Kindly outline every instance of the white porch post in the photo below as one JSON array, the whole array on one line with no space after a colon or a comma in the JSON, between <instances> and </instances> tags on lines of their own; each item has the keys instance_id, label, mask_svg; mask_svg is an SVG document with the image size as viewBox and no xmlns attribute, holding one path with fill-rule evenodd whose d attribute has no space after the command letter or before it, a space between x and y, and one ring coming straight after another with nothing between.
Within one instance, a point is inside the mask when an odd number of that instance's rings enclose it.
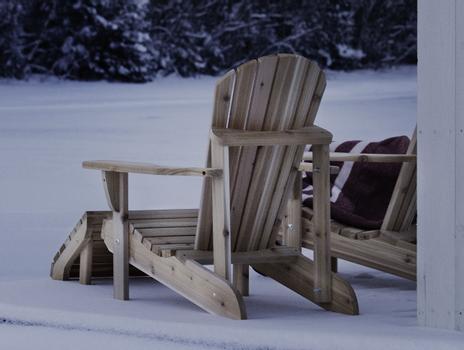
<instances>
[{"instance_id":1,"label":"white porch post","mask_svg":"<svg viewBox=\"0 0 464 350\"><path fill-rule=\"evenodd\" d=\"M464 131L464 0L418 0L418 7L418 318L421 325L459 330L464 331Z\"/></svg>"}]
</instances>

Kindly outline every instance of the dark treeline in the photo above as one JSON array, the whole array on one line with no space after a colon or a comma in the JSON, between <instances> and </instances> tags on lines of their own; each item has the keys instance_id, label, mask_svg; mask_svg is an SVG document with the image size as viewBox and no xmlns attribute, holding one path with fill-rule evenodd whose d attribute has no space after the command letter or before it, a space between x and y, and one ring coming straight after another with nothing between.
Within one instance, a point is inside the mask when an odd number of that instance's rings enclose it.
<instances>
[{"instance_id":1,"label":"dark treeline","mask_svg":"<svg viewBox=\"0 0 464 350\"><path fill-rule=\"evenodd\" d=\"M283 0L279 1L251 0L228 1L224 0L185 1L177 0L0 0L0 76L22 79L32 74L48 74L70 79L95 80L101 79L138 82L148 81L157 76L175 73L184 76L203 74L216 75L251 58L278 52L298 53L315 60L324 67L347 70L367 67L376 68L399 64L416 64L416 0Z\"/></svg>"}]
</instances>

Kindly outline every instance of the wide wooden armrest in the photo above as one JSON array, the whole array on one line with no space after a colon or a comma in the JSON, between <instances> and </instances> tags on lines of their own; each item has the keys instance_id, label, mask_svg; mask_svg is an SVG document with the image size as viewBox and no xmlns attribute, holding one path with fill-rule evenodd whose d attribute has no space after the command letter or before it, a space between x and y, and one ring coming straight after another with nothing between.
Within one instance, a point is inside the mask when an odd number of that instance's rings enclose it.
<instances>
[{"instance_id":1,"label":"wide wooden armrest","mask_svg":"<svg viewBox=\"0 0 464 350\"><path fill-rule=\"evenodd\" d=\"M315 126L312 126L299 129L278 131L253 131L233 129L221 129L213 128L211 131L211 139L215 140L219 143L225 146L261 146L284 145L304 145L308 144L317 145L330 144L332 140L332 134L328 131L322 128Z\"/></svg>"},{"instance_id":2,"label":"wide wooden armrest","mask_svg":"<svg viewBox=\"0 0 464 350\"><path fill-rule=\"evenodd\" d=\"M93 161L84 161L82 164L85 169L92 169L112 172L129 173L149 174L154 175L168 175L191 176L208 176L213 177L218 176L222 176L222 169L212 168L182 167L171 167L155 165L156 164L133 162L103 160L97 160Z\"/></svg>"},{"instance_id":3,"label":"wide wooden armrest","mask_svg":"<svg viewBox=\"0 0 464 350\"><path fill-rule=\"evenodd\" d=\"M359 154L352 153L334 152L330 152L329 157L330 161L341 161L366 162L381 163L414 162L416 161L416 154ZM312 152L305 152L303 158L305 160L312 161L313 157Z\"/></svg>"}]
</instances>

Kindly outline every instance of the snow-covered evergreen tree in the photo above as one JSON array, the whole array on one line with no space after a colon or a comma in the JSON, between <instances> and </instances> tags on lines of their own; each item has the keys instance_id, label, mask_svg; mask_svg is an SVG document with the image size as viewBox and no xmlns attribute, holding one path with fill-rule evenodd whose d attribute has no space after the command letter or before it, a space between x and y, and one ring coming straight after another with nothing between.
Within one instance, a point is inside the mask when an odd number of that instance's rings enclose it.
<instances>
[{"instance_id":1,"label":"snow-covered evergreen tree","mask_svg":"<svg viewBox=\"0 0 464 350\"><path fill-rule=\"evenodd\" d=\"M74 79L84 79L88 80L99 79L140 82L149 80L152 75L152 68L151 41L146 29L145 10L138 0L90 0L62 1L56 0L47 2L48 14L42 31L43 35L38 38L38 47L33 55L37 65L59 76ZM44 3L39 2L34 11L43 11Z\"/></svg>"},{"instance_id":2,"label":"snow-covered evergreen tree","mask_svg":"<svg viewBox=\"0 0 464 350\"><path fill-rule=\"evenodd\" d=\"M29 73L53 74L70 79L101 79L143 82L157 75L176 74L183 76L202 74L217 75L252 58L279 52L297 53L315 60L324 67L335 69L350 69L416 62L416 0L235 0L76 0L72 1L54 0L2 0L0 6L0 76L20 77Z\"/></svg>"},{"instance_id":3,"label":"snow-covered evergreen tree","mask_svg":"<svg viewBox=\"0 0 464 350\"><path fill-rule=\"evenodd\" d=\"M417 60L417 50L416 46L417 36L417 0L352 0L355 13L355 45L366 54L361 66L380 66L404 63L415 64Z\"/></svg>"},{"instance_id":4,"label":"snow-covered evergreen tree","mask_svg":"<svg viewBox=\"0 0 464 350\"><path fill-rule=\"evenodd\" d=\"M235 1L213 0L204 1L194 0L187 1L173 0L150 0L149 4L148 19L151 23L151 34L156 55L157 70L167 74L174 72L183 76L199 74L218 74L251 58L278 52L298 53L318 61L322 66L334 69L351 69L366 66L378 67L388 63L391 57L395 58L397 63L405 62L415 63L395 49L405 45L403 41L408 41L410 55L415 56L415 19L407 11L414 12L415 0L323 0L318 1L296 0L282 0L278 1L260 0ZM371 2L382 10L375 12L375 18L382 23L377 29L377 24L359 20L363 12L370 12ZM402 15L393 15L396 5L407 13ZM405 29L399 34L394 31L403 25ZM381 15L383 10L388 11L390 15ZM397 40L391 40L397 34Z\"/></svg>"},{"instance_id":5,"label":"snow-covered evergreen tree","mask_svg":"<svg viewBox=\"0 0 464 350\"><path fill-rule=\"evenodd\" d=\"M223 69L224 65L221 59L223 49L216 32L219 26L224 25L224 17L227 5L225 1L211 0L207 1L195 0L188 1L174 0L150 0L148 6L148 20L151 26L151 35L157 63L157 70L165 74L176 73L182 76L187 76L197 74L214 74Z\"/></svg>"},{"instance_id":6,"label":"snow-covered evergreen tree","mask_svg":"<svg viewBox=\"0 0 464 350\"><path fill-rule=\"evenodd\" d=\"M25 14L23 23L24 33L22 43L23 41L24 52L27 63L27 73L51 74L50 68L53 64L60 56L60 41L55 39L55 31L50 31L50 24L56 16L56 10L57 0L21 0L25 9Z\"/></svg>"},{"instance_id":7,"label":"snow-covered evergreen tree","mask_svg":"<svg viewBox=\"0 0 464 350\"><path fill-rule=\"evenodd\" d=\"M262 52L267 53L285 52L298 53L318 61L322 66L337 69L350 66L353 58L343 51L349 50L353 34L352 21L352 12L349 0L326 0L322 1L286 0L273 3L268 6L269 12L266 23L261 25L262 29L267 32L270 39ZM260 8L266 8L264 2L254 10L258 12Z\"/></svg>"},{"instance_id":8,"label":"snow-covered evergreen tree","mask_svg":"<svg viewBox=\"0 0 464 350\"><path fill-rule=\"evenodd\" d=\"M24 9L21 3L16 0L4 0L0 2L0 76L8 77L21 78L24 76L24 72L26 65L26 60L24 56L22 40L23 33L22 26L22 18L24 14Z\"/></svg>"}]
</instances>

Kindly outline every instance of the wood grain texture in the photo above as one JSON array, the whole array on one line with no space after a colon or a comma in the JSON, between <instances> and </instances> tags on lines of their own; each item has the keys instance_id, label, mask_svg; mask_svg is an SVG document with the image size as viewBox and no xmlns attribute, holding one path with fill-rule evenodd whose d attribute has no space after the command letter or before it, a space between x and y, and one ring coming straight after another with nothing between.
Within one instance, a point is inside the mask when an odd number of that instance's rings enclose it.
<instances>
[{"instance_id":1,"label":"wood grain texture","mask_svg":"<svg viewBox=\"0 0 464 350\"><path fill-rule=\"evenodd\" d=\"M251 105L254 98L253 93L255 87L259 64L257 60L252 60L238 67L236 71L236 82L234 90L234 97L232 103L229 120L228 121L227 128L237 130L242 130L246 129ZM236 191L237 174L239 170L239 165L242 151L242 147L235 147L229 150L229 162L230 178L235 180L231 184L231 192ZM221 130L229 130L227 129L218 129Z\"/></svg>"},{"instance_id":2,"label":"wood grain texture","mask_svg":"<svg viewBox=\"0 0 464 350\"><path fill-rule=\"evenodd\" d=\"M313 219L314 225L314 251L315 279L314 283L316 296L319 302L327 302L331 300L331 281L331 263L330 259L331 255L330 241L331 237L330 232L330 183L329 160L329 150L328 145L313 145L314 158L313 185L313 192L314 198L313 203L314 215Z\"/></svg>"},{"instance_id":3,"label":"wood grain texture","mask_svg":"<svg viewBox=\"0 0 464 350\"><path fill-rule=\"evenodd\" d=\"M246 319L246 311L242 296L229 282L191 259L182 259L175 256L167 257L161 257L145 247L142 243L138 241L134 235L130 235L130 263L138 269L165 285L208 312L218 315L234 319ZM112 221L107 219L103 224L102 234L106 245L110 251L115 251Z\"/></svg>"},{"instance_id":4,"label":"wood grain texture","mask_svg":"<svg viewBox=\"0 0 464 350\"><path fill-rule=\"evenodd\" d=\"M79 282L82 284L87 285L91 284L92 271L93 259L93 239L89 239L87 244L85 245L80 254L80 261Z\"/></svg>"},{"instance_id":5,"label":"wood grain texture","mask_svg":"<svg viewBox=\"0 0 464 350\"><path fill-rule=\"evenodd\" d=\"M115 210L119 210L119 195L118 197L119 189L119 179L120 181L119 173L110 171L102 171L102 180L106 198L107 199L107 203L110 209L114 211Z\"/></svg>"},{"instance_id":6,"label":"wood grain texture","mask_svg":"<svg viewBox=\"0 0 464 350\"><path fill-rule=\"evenodd\" d=\"M411 224L415 216L416 202L416 189L417 177L416 172L417 166L415 162L404 163L401 168L388 208L383 221L381 229L395 231L406 230ZM412 136L406 155L415 156L417 152L417 130L415 129Z\"/></svg>"},{"instance_id":7,"label":"wood grain texture","mask_svg":"<svg viewBox=\"0 0 464 350\"><path fill-rule=\"evenodd\" d=\"M301 162L298 167L298 171L305 172L313 172L314 166L313 168L313 163L305 162ZM330 166L329 170L331 175L335 175L339 173L340 172L340 168L337 166Z\"/></svg>"},{"instance_id":8,"label":"wood grain texture","mask_svg":"<svg viewBox=\"0 0 464 350\"><path fill-rule=\"evenodd\" d=\"M335 161L342 162L346 161L359 162L386 163L395 163L416 162L416 154L371 154L365 153L359 154L339 152L330 152L329 157L331 161ZM311 161L313 160L313 152L305 152L303 158L304 160Z\"/></svg>"},{"instance_id":9,"label":"wood grain texture","mask_svg":"<svg viewBox=\"0 0 464 350\"><path fill-rule=\"evenodd\" d=\"M331 242L331 256L339 258L388 273L412 280L416 280L416 251L408 247L406 249L401 240L396 243L396 245L379 238L374 238L366 240L358 240L332 233ZM303 247L313 249L314 245L313 236L306 233L303 237Z\"/></svg>"},{"instance_id":10,"label":"wood grain texture","mask_svg":"<svg viewBox=\"0 0 464 350\"><path fill-rule=\"evenodd\" d=\"M90 240L95 240L95 234L100 232L102 223L105 218L110 218L112 214L110 211L102 211L94 212L88 211L83 214L69 235L64 243L54 257L51 266L51 271L50 276L56 280L66 280L72 277L75 278L79 278L81 269L80 266L79 257L86 248ZM89 269L87 265L85 273L92 272L93 268ZM83 276L82 279L86 282L88 277ZM76 266L77 270L72 271ZM110 264L112 260L110 256Z\"/></svg>"},{"instance_id":11,"label":"wood grain texture","mask_svg":"<svg viewBox=\"0 0 464 350\"><path fill-rule=\"evenodd\" d=\"M416 279L416 252L414 243L416 242L414 219L416 215L416 154L417 150L416 131L414 131L406 155L368 155L364 158L365 154L358 155L330 153L330 160L344 161L403 162L397 182L382 225L381 230L365 230L354 227L348 227L336 222L331 222L331 238L333 245L331 249L331 255L410 279ZM303 246L313 249L314 245L314 234L315 230L312 211L305 207L302 212L303 220ZM305 159L313 160L313 153L306 153Z\"/></svg>"},{"instance_id":12,"label":"wood grain texture","mask_svg":"<svg viewBox=\"0 0 464 350\"><path fill-rule=\"evenodd\" d=\"M231 129L219 129L213 128L211 131L211 138L217 138L218 143L229 146L267 146L290 145L323 144L329 144L332 140L332 134L328 131L322 128L314 126L293 130L271 131L254 131Z\"/></svg>"},{"instance_id":13,"label":"wood grain texture","mask_svg":"<svg viewBox=\"0 0 464 350\"><path fill-rule=\"evenodd\" d=\"M296 170L301 161L302 155L304 151L304 146L298 145L293 145L292 147L278 148L282 153L275 156L281 163L281 170L278 177L275 180L275 187L265 221L264 226L264 232L258 247L262 248L274 245L278 233L279 227L287 205L287 198L291 197L294 190L295 181L299 174ZM315 93L321 72L320 68L313 62L308 62L306 74L295 112L292 128L315 128L307 125L313 122L307 118L310 112L317 112L312 108L314 104ZM327 144L331 142L332 136L329 132L325 132L327 139L322 142L322 144ZM317 140L309 141L310 144L319 144Z\"/></svg>"},{"instance_id":14,"label":"wood grain texture","mask_svg":"<svg viewBox=\"0 0 464 350\"><path fill-rule=\"evenodd\" d=\"M51 266L51 272L50 274L53 279L60 280L64 280L68 279L70 269L74 261L85 247L91 238L92 231L88 228L87 216L85 213L78 222L58 252L56 253Z\"/></svg>"},{"instance_id":15,"label":"wood grain texture","mask_svg":"<svg viewBox=\"0 0 464 350\"><path fill-rule=\"evenodd\" d=\"M253 98L250 103L249 112L250 118L247 119L246 130L255 131L262 130L264 119L266 115L268 107L269 99L273 86L275 73L278 63L278 55L265 56L258 59L258 70L252 92ZM236 179L232 179L233 183L233 188L231 202L232 247L233 251L237 249L237 245L241 221L245 207L245 203L247 199L258 147L245 147L241 149L240 158L240 164L236 175Z\"/></svg>"},{"instance_id":16,"label":"wood grain texture","mask_svg":"<svg viewBox=\"0 0 464 350\"><path fill-rule=\"evenodd\" d=\"M216 83L212 120L211 127L222 128L226 127L229 116L236 78L236 74L234 70L231 70ZM200 208L195 246L196 249L210 249L212 245L212 178L206 177L203 181L201 193ZM211 145L208 141L208 148L206 160L206 167L211 167Z\"/></svg>"},{"instance_id":17,"label":"wood grain texture","mask_svg":"<svg viewBox=\"0 0 464 350\"><path fill-rule=\"evenodd\" d=\"M271 264L253 264L253 268L269 277L270 277L307 299L317 304L327 310L350 315L359 315L359 309L356 296L350 284L337 274L331 273L331 293L332 297L330 301L326 302L319 301L319 296L314 292L315 288L314 276L316 275L314 265L312 261L301 254L294 262L283 262Z\"/></svg>"},{"instance_id":18,"label":"wood grain texture","mask_svg":"<svg viewBox=\"0 0 464 350\"><path fill-rule=\"evenodd\" d=\"M273 200L280 201L274 196L277 192L277 197L282 194L280 188L276 189L279 176L285 177L285 173L289 171L294 154L289 154L288 166L282 166L283 158L287 148L282 146L259 147L253 167L253 175L250 182L246 204L240 225L237 248L241 250L250 250L259 249L263 236L269 237L272 228L265 225ZM279 131L292 129L295 116L304 83L309 62L301 57L282 55L279 59L264 121L262 131ZM279 218L275 217L276 212L272 211L271 219L273 223ZM289 152L295 152L294 146Z\"/></svg>"},{"instance_id":19,"label":"wood grain texture","mask_svg":"<svg viewBox=\"0 0 464 350\"><path fill-rule=\"evenodd\" d=\"M223 172L219 169L191 167L169 167L146 163L122 161L98 160L93 161L84 161L82 164L84 168L89 169L100 170L108 172L127 173L132 173L156 175L190 176L221 176Z\"/></svg>"},{"instance_id":20,"label":"wood grain texture","mask_svg":"<svg viewBox=\"0 0 464 350\"><path fill-rule=\"evenodd\" d=\"M285 237L284 242L285 246L294 247L300 249L302 245L302 229L301 225L302 219L301 215L302 205L302 174L298 173L296 177L292 191L291 196L288 201L287 206L287 218L284 236Z\"/></svg>"},{"instance_id":21,"label":"wood grain texture","mask_svg":"<svg viewBox=\"0 0 464 350\"><path fill-rule=\"evenodd\" d=\"M114 299L129 300L129 235L128 212L128 173L119 173L119 187L116 197L118 197L119 206L118 210L113 210L112 223L113 221L114 237L113 264L114 277L113 288Z\"/></svg>"},{"instance_id":22,"label":"wood grain texture","mask_svg":"<svg viewBox=\"0 0 464 350\"><path fill-rule=\"evenodd\" d=\"M412 280L416 280L416 245L409 242L415 242L416 237L415 230L405 232L383 231L370 232L363 230L344 226L339 223L331 222L331 256L376 269ZM302 221L303 228L302 243L303 247L310 249L314 249L314 229L312 221L312 211L307 208L303 208L302 213L303 220Z\"/></svg>"},{"instance_id":23,"label":"wood grain texture","mask_svg":"<svg viewBox=\"0 0 464 350\"><path fill-rule=\"evenodd\" d=\"M237 264L248 265L257 263L262 264L278 262L282 262L293 261L300 253L299 249L291 247L276 247L267 249L251 251L241 251L232 253L231 259L233 264ZM186 258L195 260L203 264L211 264L213 261L213 253L209 251L189 250L185 250L175 254L181 258Z\"/></svg>"},{"instance_id":24,"label":"wood grain texture","mask_svg":"<svg viewBox=\"0 0 464 350\"><path fill-rule=\"evenodd\" d=\"M233 269L233 284L237 290L241 293L242 296L249 296L249 265L247 264L234 264Z\"/></svg>"},{"instance_id":25,"label":"wood grain texture","mask_svg":"<svg viewBox=\"0 0 464 350\"><path fill-rule=\"evenodd\" d=\"M229 168L229 147L218 144L212 140L211 148L212 160L212 165L223 169L223 176L213 178L212 185L212 200L213 206L212 210L213 220L213 242L214 264L214 272L229 281L232 281L231 250L231 237L230 214L230 191Z\"/></svg>"},{"instance_id":26,"label":"wood grain texture","mask_svg":"<svg viewBox=\"0 0 464 350\"><path fill-rule=\"evenodd\" d=\"M320 194L327 189L324 178L329 175L328 157L325 151L332 138L331 133L313 124L326 83L324 74L316 64L298 55L278 54L253 60L226 74L216 85L210 141L205 168L188 168L166 167L152 164L114 161L84 161L84 168L103 170L109 205L113 210L113 218L103 222L102 237L108 249L114 253L114 270L115 298L128 299L128 280L129 262L138 269L165 284L209 312L237 319L247 318L242 296L249 294L248 275L249 265L273 266L272 277L325 308L351 314L357 312L356 298L348 284L330 273L329 236L324 234L330 227L328 220L328 197ZM201 202L199 211L128 211L128 172L158 175L196 175L204 177ZM318 202L315 227L318 234L316 260L314 264L300 253L300 237L293 237L288 246L276 247L276 236L289 198L300 203L301 183L296 180L306 144L313 144L318 155L314 162L316 172L315 191ZM99 269L108 270L108 256L95 254L92 258L100 264ZM214 272L202 267L199 262L206 264L214 263ZM291 271L291 279L283 275L283 271ZM236 288L232 285L232 264L235 264L233 282ZM101 251L101 247L91 249L95 253ZM86 266L82 265L84 279ZM83 252L83 262L88 258ZM298 216L292 220L300 221Z\"/></svg>"}]
</instances>

